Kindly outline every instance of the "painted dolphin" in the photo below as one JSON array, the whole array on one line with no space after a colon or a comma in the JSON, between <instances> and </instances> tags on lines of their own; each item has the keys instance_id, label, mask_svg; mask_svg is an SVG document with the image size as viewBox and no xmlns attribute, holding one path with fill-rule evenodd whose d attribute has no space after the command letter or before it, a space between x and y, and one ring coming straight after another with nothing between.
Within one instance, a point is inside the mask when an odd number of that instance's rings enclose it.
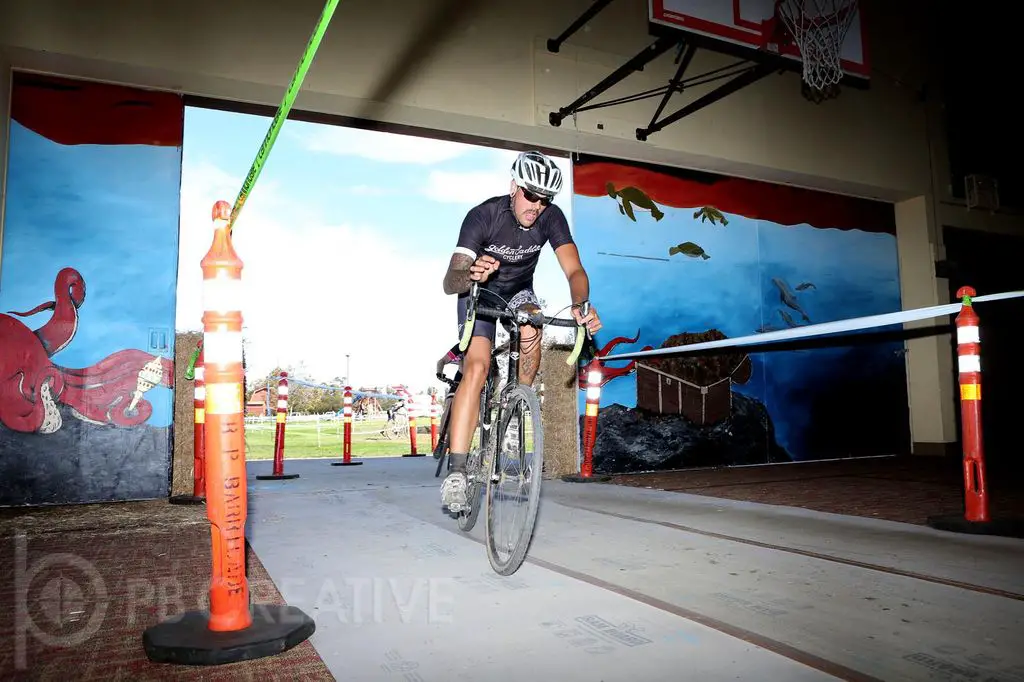
<instances>
[{"instance_id":1,"label":"painted dolphin","mask_svg":"<svg viewBox=\"0 0 1024 682\"><path fill-rule=\"evenodd\" d=\"M772 283L780 290L780 299L786 306L799 313L806 322L810 322L810 319L802 308L797 300L795 295L784 281L777 277L772 277Z\"/></svg>"}]
</instances>

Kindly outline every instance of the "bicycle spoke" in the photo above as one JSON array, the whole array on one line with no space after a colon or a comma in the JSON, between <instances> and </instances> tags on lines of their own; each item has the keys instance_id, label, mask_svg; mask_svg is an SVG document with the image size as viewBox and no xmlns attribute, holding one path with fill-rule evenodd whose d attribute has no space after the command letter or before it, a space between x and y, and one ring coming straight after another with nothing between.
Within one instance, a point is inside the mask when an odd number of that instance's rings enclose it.
<instances>
[{"instance_id":1,"label":"bicycle spoke","mask_svg":"<svg viewBox=\"0 0 1024 682\"><path fill-rule=\"evenodd\" d=\"M516 386L508 392L508 404L496 440L495 456L499 458L497 469L488 482L486 523L488 539L488 555L493 569L500 574L508 575L516 571L524 560L532 537L539 506L540 477L534 475L543 456L539 404L532 389L526 386Z\"/></svg>"}]
</instances>

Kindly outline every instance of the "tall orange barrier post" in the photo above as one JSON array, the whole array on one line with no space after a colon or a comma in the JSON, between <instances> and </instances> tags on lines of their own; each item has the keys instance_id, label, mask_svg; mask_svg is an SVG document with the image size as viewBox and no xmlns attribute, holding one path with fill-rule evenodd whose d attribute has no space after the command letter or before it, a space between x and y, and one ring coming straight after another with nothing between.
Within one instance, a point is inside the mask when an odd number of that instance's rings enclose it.
<instances>
[{"instance_id":1,"label":"tall orange barrier post","mask_svg":"<svg viewBox=\"0 0 1024 682\"><path fill-rule=\"evenodd\" d=\"M417 435L416 416L413 396L407 393L406 402L409 428L410 446L410 453L402 456L405 457L425 457L425 453L418 453L417 448Z\"/></svg>"},{"instance_id":2,"label":"tall orange barrier post","mask_svg":"<svg viewBox=\"0 0 1024 682\"><path fill-rule=\"evenodd\" d=\"M343 426L344 430L343 443L343 462L332 462L332 466L347 466L362 465L363 461L355 462L351 461L352 447L353 405L352 390L350 386L346 386L343 398L343 418L344 422Z\"/></svg>"},{"instance_id":3,"label":"tall orange barrier post","mask_svg":"<svg viewBox=\"0 0 1024 682\"><path fill-rule=\"evenodd\" d=\"M569 482L604 482L610 480L610 476L598 475L593 475L593 450L596 440L598 414L603 376L602 370L599 360L595 358L587 367L587 373L586 396L582 445L582 460L579 474L563 475L562 480Z\"/></svg>"},{"instance_id":4,"label":"tall orange barrier post","mask_svg":"<svg viewBox=\"0 0 1024 682\"><path fill-rule=\"evenodd\" d=\"M961 409L963 452L963 467L965 502L965 519L970 522L989 522L989 514L984 461L981 414L981 380L979 319L970 300L977 293L970 287L962 287L956 293L963 303L961 311L956 318L958 367Z\"/></svg>"},{"instance_id":5,"label":"tall orange barrier post","mask_svg":"<svg viewBox=\"0 0 1024 682\"><path fill-rule=\"evenodd\" d=\"M439 407L436 397L436 394L432 392L431 397L430 418L431 440L431 450L433 451L437 449L438 435Z\"/></svg>"},{"instance_id":6,"label":"tall orange barrier post","mask_svg":"<svg viewBox=\"0 0 1024 682\"><path fill-rule=\"evenodd\" d=\"M207 515L211 524L212 564L208 611L187 611L145 630L142 641L149 661L193 665L219 665L279 654L307 640L315 630L315 622L299 609L284 605L250 605L245 558L245 525L247 513L247 493L244 432L244 402L242 356L241 273L243 264L234 251L228 229L231 206L220 200L213 207L214 237L210 250L201 262L204 279L204 363L206 391L206 417L205 422Z\"/></svg>"},{"instance_id":7,"label":"tall orange barrier post","mask_svg":"<svg viewBox=\"0 0 1024 682\"><path fill-rule=\"evenodd\" d=\"M194 441L193 445L194 455L193 491L192 495L181 495L172 497L169 501L174 504L200 504L205 502L205 390L203 361L204 357L201 346L194 368Z\"/></svg>"},{"instance_id":8,"label":"tall orange barrier post","mask_svg":"<svg viewBox=\"0 0 1024 682\"><path fill-rule=\"evenodd\" d=\"M931 517L926 520L931 527L957 532L1024 537L1024 519L1012 518L992 519L990 513L983 444L982 413L980 320L971 302L976 293L972 287L963 286L955 294L962 302L961 312L955 318L962 434L962 466L964 485L964 515Z\"/></svg>"},{"instance_id":9,"label":"tall orange barrier post","mask_svg":"<svg viewBox=\"0 0 1024 682\"><path fill-rule=\"evenodd\" d=\"M276 418L273 466L272 473L255 476L259 480L285 480L298 478L300 474L285 474L283 470L284 466L285 435L288 409L288 373L282 371L279 380Z\"/></svg>"}]
</instances>

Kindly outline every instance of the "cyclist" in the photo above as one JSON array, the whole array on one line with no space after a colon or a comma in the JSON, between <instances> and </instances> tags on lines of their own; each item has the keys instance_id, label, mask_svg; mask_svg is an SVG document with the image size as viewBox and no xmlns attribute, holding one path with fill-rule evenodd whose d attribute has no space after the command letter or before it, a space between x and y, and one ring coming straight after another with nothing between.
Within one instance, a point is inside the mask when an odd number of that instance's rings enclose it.
<instances>
[{"instance_id":1,"label":"cyclist","mask_svg":"<svg viewBox=\"0 0 1024 682\"><path fill-rule=\"evenodd\" d=\"M567 279L571 296L573 317L593 334L600 330L601 323L596 311L589 303L589 279L582 265L564 213L552 200L562 187L562 173L550 158L536 150L518 154L511 168L512 179L508 193L487 199L470 210L463 221L443 284L445 294L458 294L457 315L460 336L465 321L469 290L474 281L501 296L512 307L539 313L539 302L533 291L533 275L544 243L550 244ZM453 514L466 508L466 464L471 437L479 418L479 400L490 364L490 356L496 333L495 320L478 317L462 363L462 377L451 408L450 427L450 472L441 487L442 504ZM541 335L538 329L525 325L521 331L520 382L531 385L540 365Z\"/></svg>"},{"instance_id":2,"label":"cyclist","mask_svg":"<svg viewBox=\"0 0 1024 682\"><path fill-rule=\"evenodd\" d=\"M457 343L447 351L436 363L436 376L443 381L443 371L447 365L461 363L463 355L459 348L459 344ZM457 381L460 379L461 367L456 373L453 381Z\"/></svg>"}]
</instances>

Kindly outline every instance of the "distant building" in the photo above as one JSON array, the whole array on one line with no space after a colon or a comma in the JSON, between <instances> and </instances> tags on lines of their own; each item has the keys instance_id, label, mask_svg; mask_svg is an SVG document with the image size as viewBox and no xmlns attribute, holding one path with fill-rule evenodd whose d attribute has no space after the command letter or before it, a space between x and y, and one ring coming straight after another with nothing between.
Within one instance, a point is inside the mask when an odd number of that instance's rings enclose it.
<instances>
[{"instance_id":1,"label":"distant building","mask_svg":"<svg viewBox=\"0 0 1024 682\"><path fill-rule=\"evenodd\" d=\"M246 402L245 411L246 416L269 416L268 407L268 392L266 387L255 390L251 398ZM272 407L276 409L276 404Z\"/></svg>"}]
</instances>

